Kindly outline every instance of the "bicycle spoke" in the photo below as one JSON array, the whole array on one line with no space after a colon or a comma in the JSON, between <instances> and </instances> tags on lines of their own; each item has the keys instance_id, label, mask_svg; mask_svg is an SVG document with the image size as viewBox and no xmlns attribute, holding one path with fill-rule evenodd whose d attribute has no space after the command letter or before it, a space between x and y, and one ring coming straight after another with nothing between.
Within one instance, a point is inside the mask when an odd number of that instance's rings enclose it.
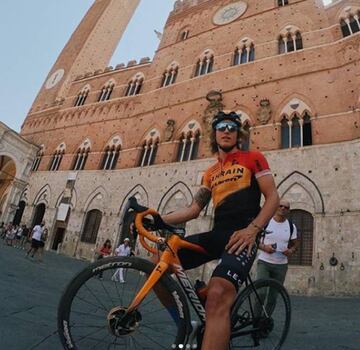
<instances>
[{"instance_id":1,"label":"bicycle spoke","mask_svg":"<svg viewBox=\"0 0 360 350\"><path fill-rule=\"evenodd\" d=\"M126 283L120 284L112 278L115 274L118 265L106 264L110 267L102 270L103 280L99 281L98 274L93 274L93 269L89 271L89 276L84 275L83 280L75 290L70 303L63 319L60 324L65 326L60 336L64 338L63 344L69 341L68 334L72 337L70 341L80 350L102 349L117 350L157 350L170 349L172 344L184 338L178 338L178 327L172 319L154 291L150 290L141 303L135 313L131 314L123 325L122 318L131 302L144 285L150 273L143 273L135 268L129 267L124 272ZM173 297L170 280L168 284L164 284L165 290ZM109 323L107 318L110 311L113 318ZM115 330L119 331L120 337L113 334ZM159 287L163 284L159 282Z\"/></svg>"},{"instance_id":2,"label":"bicycle spoke","mask_svg":"<svg viewBox=\"0 0 360 350\"><path fill-rule=\"evenodd\" d=\"M109 335L106 334L103 338L98 341L92 348L89 349L91 350L92 349L96 349L98 345L99 344L103 343L104 339Z\"/></svg>"},{"instance_id":3,"label":"bicycle spoke","mask_svg":"<svg viewBox=\"0 0 360 350\"><path fill-rule=\"evenodd\" d=\"M158 329L145 324L142 324L143 327L153 330L156 332L160 333L161 334L172 335L172 333L165 332L164 329Z\"/></svg>"},{"instance_id":4,"label":"bicycle spoke","mask_svg":"<svg viewBox=\"0 0 360 350\"><path fill-rule=\"evenodd\" d=\"M91 294L93 295L95 299L96 299L106 312L108 312L108 310L99 299L91 290L87 285L85 282L85 285L84 285L90 293Z\"/></svg>"},{"instance_id":5,"label":"bicycle spoke","mask_svg":"<svg viewBox=\"0 0 360 350\"><path fill-rule=\"evenodd\" d=\"M110 295L104 285L103 281L100 281L103 288L105 292L109 298L112 305L113 306L117 305L116 304L115 305Z\"/></svg>"},{"instance_id":6,"label":"bicycle spoke","mask_svg":"<svg viewBox=\"0 0 360 350\"><path fill-rule=\"evenodd\" d=\"M235 349L248 348L260 350L279 350L288 332L290 318L289 303L287 294L283 287L276 282L272 282L267 280L263 280L254 284L256 288L252 286L247 287L243 294L243 299L239 300L236 311L236 323L234 328L235 332L230 343L230 349Z\"/></svg>"},{"instance_id":7,"label":"bicycle spoke","mask_svg":"<svg viewBox=\"0 0 360 350\"><path fill-rule=\"evenodd\" d=\"M168 349L161 344L155 341L151 338L139 330L139 333L143 335L148 339L154 343L155 344L159 346L163 349Z\"/></svg>"},{"instance_id":8,"label":"bicycle spoke","mask_svg":"<svg viewBox=\"0 0 360 350\"><path fill-rule=\"evenodd\" d=\"M89 333L83 336L79 339L76 341L79 343L81 342L85 339L91 335L94 335L95 332L95 334L97 333L106 328L107 328L107 326L103 326L105 327L102 327L102 329L100 329L94 332L95 331L92 331Z\"/></svg>"}]
</instances>

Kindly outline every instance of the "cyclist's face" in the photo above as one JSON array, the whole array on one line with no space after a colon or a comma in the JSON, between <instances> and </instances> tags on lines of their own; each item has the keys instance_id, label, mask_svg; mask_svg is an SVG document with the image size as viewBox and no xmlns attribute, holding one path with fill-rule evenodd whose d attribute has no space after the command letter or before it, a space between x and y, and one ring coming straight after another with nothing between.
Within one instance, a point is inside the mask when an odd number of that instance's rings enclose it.
<instances>
[{"instance_id":1,"label":"cyclist's face","mask_svg":"<svg viewBox=\"0 0 360 350\"><path fill-rule=\"evenodd\" d=\"M221 127L220 129L216 129L216 141L220 148L225 149L236 147L237 143L237 136L238 132L237 128L230 127L234 124L231 120L225 120L221 122L217 125L223 124L226 126L227 122L229 125L229 127Z\"/></svg>"}]
</instances>

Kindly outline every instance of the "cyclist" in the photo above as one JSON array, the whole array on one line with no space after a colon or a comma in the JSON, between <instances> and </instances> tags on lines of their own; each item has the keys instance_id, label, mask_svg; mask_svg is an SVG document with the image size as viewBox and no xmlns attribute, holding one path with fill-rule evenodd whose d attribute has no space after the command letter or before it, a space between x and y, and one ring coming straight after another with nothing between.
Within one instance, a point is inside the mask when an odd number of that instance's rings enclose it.
<instances>
[{"instance_id":1,"label":"cyclist","mask_svg":"<svg viewBox=\"0 0 360 350\"><path fill-rule=\"evenodd\" d=\"M211 231L190 236L185 240L203 247L210 255L204 255L191 251L183 249L179 251L179 258L184 269L194 268L214 259L220 259L209 282L206 304L206 323L202 349L209 350L224 350L228 348L230 333L230 313L238 288L246 278L255 257L258 245L258 234L271 218L279 205L279 198L273 178L266 160L259 151L240 151L240 142L244 136L239 115L234 112L227 113L219 112L214 117L212 123L212 130L210 138L212 152L218 155L218 162L206 170L202 180L202 184L191 205L155 219L155 226L161 226L161 221L170 224L176 224L183 223L198 217L203 208L212 200L215 208L214 221L214 226ZM261 193L265 196L264 206L260 207ZM171 307L167 307L170 313Z\"/></svg>"}]
</instances>

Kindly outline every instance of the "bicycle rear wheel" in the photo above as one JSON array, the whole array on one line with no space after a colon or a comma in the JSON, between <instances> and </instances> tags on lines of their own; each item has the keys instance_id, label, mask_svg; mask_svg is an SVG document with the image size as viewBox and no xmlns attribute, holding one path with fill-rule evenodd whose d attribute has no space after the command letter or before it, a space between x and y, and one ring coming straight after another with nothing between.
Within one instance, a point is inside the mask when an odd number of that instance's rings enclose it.
<instances>
[{"instance_id":1,"label":"bicycle rear wheel","mask_svg":"<svg viewBox=\"0 0 360 350\"><path fill-rule=\"evenodd\" d=\"M253 283L254 287L251 285L247 286L240 294L235 303L232 313L232 333L229 349L253 348L267 350L276 350L280 349L286 338L289 329L291 317L291 310L290 299L286 290L280 283L275 280L269 279L258 280Z\"/></svg>"},{"instance_id":2,"label":"bicycle rear wheel","mask_svg":"<svg viewBox=\"0 0 360 350\"><path fill-rule=\"evenodd\" d=\"M155 286L157 288L161 287L167 301L175 305L172 317L152 289L135 312L134 311L124 324L124 318L127 308L154 268L154 264L141 258L129 257L116 257L114 258L106 258L90 265L74 277L62 295L58 309L58 331L64 349L80 350L101 349L164 349L169 350L176 344L184 343L190 327L190 319L188 306L182 290L169 274L165 274ZM126 283L121 283L118 279L121 267ZM114 310L116 307L116 311L109 314L113 317L108 317L110 310ZM177 324L172 318L178 318Z\"/></svg>"}]
</instances>

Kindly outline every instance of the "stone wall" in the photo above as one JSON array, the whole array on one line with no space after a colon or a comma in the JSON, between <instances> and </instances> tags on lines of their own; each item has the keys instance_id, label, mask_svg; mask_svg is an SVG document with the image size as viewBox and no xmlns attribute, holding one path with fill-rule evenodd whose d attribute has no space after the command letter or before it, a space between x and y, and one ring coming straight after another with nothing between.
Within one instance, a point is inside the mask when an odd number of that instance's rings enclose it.
<instances>
[{"instance_id":1,"label":"stone wall","mask_svg":"<svg viewBox=\"0 0 360 350\"><path fill-rule=\"evenodd\" d=\"M347 295L360 293L360 240L358 232L358 224L360 220L360 188L356 180L360 167L359 149L360 140L355 141L288 150L264 152L273 171L280 195L286 197L291 203L292 209L302 209L312 214L314 221L312 266L291 266L288 274L287 286L291 292L305 294ZM64 242L61 249L62 253L80 258L93 259L95 245L81 243L79 239L84 222L85 214L88 210L96 208L104 212L96 245L99 246L107 237L116 245L120 238L120 218L126 199L132 195L136 195L144 205L153 207L163 212L181 205L190 204L193 196L199 187L202 173L213 162L212 158L184 163L175 163L144 168L125 169L113 171L78 171L72 199L72 208ZM27 192L27 205L24 217L24 223L30 223L34 206L38 204L37 200L45 197L40 193L45 194L47 209L45 215L46 225L52 230L57 205L64 190L68 173L60 171L55 173L43 172L33 173ZM209 207L199 218L188 223L186 227L189 234L208 230L211 226L212 207ZM212 267L211 263L203 270L198 270L195 274L203 274L208 277ZM340 263L335 267L330 266L329 260L334 254ZM46 248L50 248L55 235L52 231Z\"/></svg>"}]
</instances>

